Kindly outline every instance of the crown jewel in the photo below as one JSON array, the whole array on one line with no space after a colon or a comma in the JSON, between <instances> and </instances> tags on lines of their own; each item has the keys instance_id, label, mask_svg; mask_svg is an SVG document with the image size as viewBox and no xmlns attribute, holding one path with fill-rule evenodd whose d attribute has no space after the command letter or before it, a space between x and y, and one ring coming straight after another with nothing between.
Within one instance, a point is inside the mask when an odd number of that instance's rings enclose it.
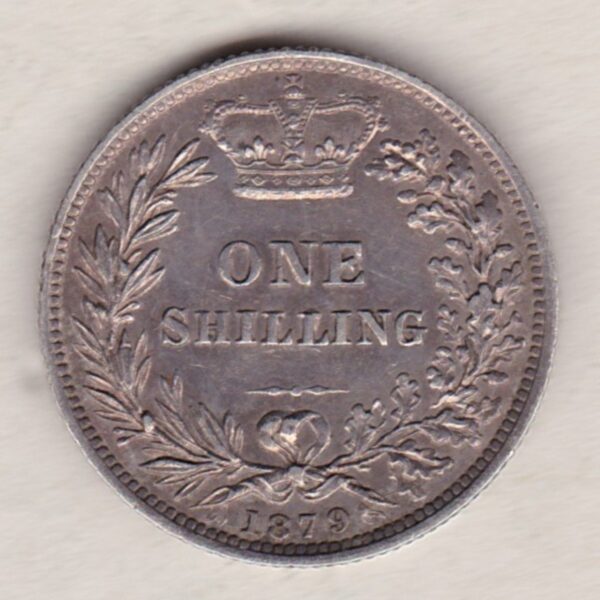
<instances>
[{"instance_id":1,"label":"crown jewel","mask_svg":"<svg viewBox=\"0 0 600 600\"><path fill-rule=\"evenodd\" d=\"M249 103L244 97L219 102L210 110L206 120L201 127L226 154L235 166L237 178L234 191L238 197L259 200L312 200L345 197L352 193L353 187L349 175L349 167L378 131L384 130L385 125L379 109L379 100L371 98L350 97L340 94L336 100L322 102L305 94L301 75L289 74L284 77L283 92L279 98L262 104Z\"/></svg>"}]
</instances>

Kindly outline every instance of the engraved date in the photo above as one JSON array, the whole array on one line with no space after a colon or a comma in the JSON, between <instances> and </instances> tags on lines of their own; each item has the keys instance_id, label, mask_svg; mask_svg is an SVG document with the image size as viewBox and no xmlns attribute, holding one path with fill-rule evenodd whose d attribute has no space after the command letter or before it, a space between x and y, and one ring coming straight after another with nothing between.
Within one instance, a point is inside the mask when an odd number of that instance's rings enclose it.
<instances>
[{"instance_id":1,"label":"engraved date","mask_svg":"<svg viewBox=\"0 0 600 600\"><path fill-rule=\"evenodd\" d=\"M350 515L343 507L335 506L327 510L316 512L304 512L292 514L274 513L263 513L254 509L246 509L245 513L242 518L242 526L239 530L244 533L265 536L276 541L284 541L290 539L296 539L311 540L321 533L332 535L342 534L347 530L350 523Z\"/></svg>"}]
</instances>

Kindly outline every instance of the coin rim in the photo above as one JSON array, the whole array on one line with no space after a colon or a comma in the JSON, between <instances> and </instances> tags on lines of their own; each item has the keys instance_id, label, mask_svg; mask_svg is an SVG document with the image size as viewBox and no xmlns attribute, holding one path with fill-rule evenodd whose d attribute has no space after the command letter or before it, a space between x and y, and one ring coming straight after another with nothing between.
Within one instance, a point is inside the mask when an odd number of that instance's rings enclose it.
<instances>
[{"instance_id":1,"label":"coin rim","mask_svg":"<svg viewBox=\"0 0 600 600\"><path fill-rule=\"evenodd\" d=\"M547 384L557 338L557 285L553 258L549 246L547 231L538 206L513 162L492 134L460 106L436 88L403 71L371 59L328 50L282 49L261 51L217 61L189 72L163 86L122 118L98 144L79 170L62 201L51 230L50 239L43 259L39 306L39 326L42 348L54 394L71 433L89 461L111 487L131 506L139 511L153 523L172 534L216 554L253 563L286 566L314 566L346 563L382 554L415 540L446 522L460 510L468 505L499 473L522 440L538 407ZM62 227L68 212L91 167L123 129L160 98L169 96L175 89L202 76L207 76L223 68L270 59L292 59L301 57L321 58L376 70L404 81L429 94L455 114L487 144L511 179L527 211L536 239L543 268L544 310L544 330L539 362L527 400L502 447L477 477L461 493L450 500L433 514L400 533L353 548L345 549L325 554L286 556L239 549L187 530L151 507L126 486L97 453L84 434L70 407L51 350L48 301L51 269Z\"/></svg>"}]
</instances>

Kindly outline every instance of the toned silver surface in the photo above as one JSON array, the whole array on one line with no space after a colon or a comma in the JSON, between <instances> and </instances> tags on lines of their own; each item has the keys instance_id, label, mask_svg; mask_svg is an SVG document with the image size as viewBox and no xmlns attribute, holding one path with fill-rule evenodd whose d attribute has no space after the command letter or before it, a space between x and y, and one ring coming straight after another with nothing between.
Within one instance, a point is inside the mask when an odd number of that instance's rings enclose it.
<instances>
[{"instance_id":1,"label":"toned silver surface","mask_svg":"<svg viewBox=\"0 0 600 600\"><path fill-rule=\"evenodd\" d=\"M128 500L161 525L195 543L226 554L258 561L300 564L341 562L384 550L411 539L439 524L474 496L508 457L536 406L548 368L554 335L554 281L536 208L513 165L491 136L451 101L413 77L369 61L327 52L279 51L233 59L186 76L165 87L128 116L104 140L83 167L61 207L45 261L42 296L42 329L58 396L73 433L101 472Z\"/></svg>"}]
</instances>

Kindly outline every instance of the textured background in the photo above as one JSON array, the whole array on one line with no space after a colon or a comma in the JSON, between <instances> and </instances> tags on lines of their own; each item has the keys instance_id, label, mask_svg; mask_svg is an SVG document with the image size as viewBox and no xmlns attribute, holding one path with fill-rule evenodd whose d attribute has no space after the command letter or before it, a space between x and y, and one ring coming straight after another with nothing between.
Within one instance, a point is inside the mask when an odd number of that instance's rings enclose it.
<instances>
[{"instance_id":1,"label":"textured background","mask_svg":"<svg viewBox=\"0 0 600 600\"><path fill-rule=\"evenodd\" d=\"M600 464L600 398L600 327L598 250L600 154L597 138L600 127L600 8L595 0L562 1L546 0L312 1L92 0L3 0L0 4L0 165L0 282L0 597L4 599L154 599L309 598L528 599L597 598L600 576ZM297 570L256 567L212 556L179 541L133 513L88 465L68 433L49 390L38 345L36 325L38 274L49 228L64 191L87 153L125 111L164 81L216 57L255 48L284 45L327 46L367 54L421 76L458 101L495 133L518 165L545 213L558 268L561 304L558 347L548 390L527 438L503 472L483 494L450 523L416 543L380 558L333 569Z\"/></svg>"}]
</instances>

